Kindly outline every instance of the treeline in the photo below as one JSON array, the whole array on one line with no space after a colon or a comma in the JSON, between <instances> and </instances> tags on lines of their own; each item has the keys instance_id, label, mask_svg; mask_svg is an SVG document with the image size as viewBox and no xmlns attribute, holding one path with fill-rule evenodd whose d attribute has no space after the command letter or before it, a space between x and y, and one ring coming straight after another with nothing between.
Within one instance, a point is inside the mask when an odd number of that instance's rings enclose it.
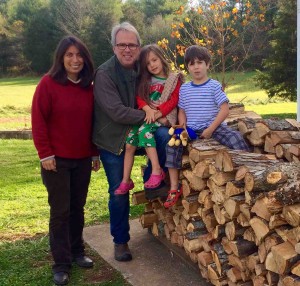
<instances>
[{"instance_id":1,"label":"treeline","mask_svg":"<svg viewBox=\"0 0 300 286\"><path fill-rule=\"evenodd\" d=\"M162 46L166 46L166 54L178 67L182 62L182 57L185 47L191 44L201 44L209 47L215 60L214 67L220 67L218 71L241 70L253 70L258 69L262 71L257 80L262 88L266 89L271 97L277 94L293 99L296 93L296 0L200 0L196 1L184 0L50 0L0 0L0 76L23 74L27 73L40 74L44 73L49 69L55 47L62 36L68 34L74 34L83 40L90 49L96 66L105 61L112 53L110 42L110 34L112 26L121 21L128 21L135 25L140 33L143 44L154 43L160 41ZM222 29L224 23L227 30Z\"/></svg>"},{"instance_id":2,"label":"treeline","mask_svg":"<svg viewBox=\"0 0 300 286\"><path fill-rule=\"evenodd\" d=\"M112 53L110 42L110 34L112 26L117 22L127 20L138 28L144 43L156 42L161 37L170 35L173 12L181 5L187 5L187 1L160 0L154 1L140 0L138 4L134 1L128 1L124 3L120 0L0 0L0 75L16 72L21 73L28 72L43 73L49 69L54 50L60 38L66 34L74 34L83 40L88 46L91 51L96 66L106 60Z\"/></svg>"}]
</instances>

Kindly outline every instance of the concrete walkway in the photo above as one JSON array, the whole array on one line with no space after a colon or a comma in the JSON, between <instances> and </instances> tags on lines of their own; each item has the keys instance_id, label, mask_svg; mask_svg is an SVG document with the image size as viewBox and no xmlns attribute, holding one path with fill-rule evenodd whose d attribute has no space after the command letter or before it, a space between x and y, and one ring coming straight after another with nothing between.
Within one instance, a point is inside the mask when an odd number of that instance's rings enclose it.
<instances>
[{"instance_id":1,"label":"concrete walkway","mask_svg":"<svg viewBox=\"0 0 300 286\"><path fill-rule=\"evenodd\" d=\"M109 229L109 224L104 224L84 228L84 240L92 248L98 252L101 257L105 260L113 267L122 273L126 280L134 286L156 286L160 285L169 286L184 286L182 285L202 286L211 285L202 278L196 265L192 266L183 259L183 256L179 256L169 248L152 235L148 233L147 229L143 229L138 219L130 220L131 232L131 238L129 245L133 255L133 260L129 262L119 262L114 259L113 254L113 244Z\"/></svg>"}]
</instances>

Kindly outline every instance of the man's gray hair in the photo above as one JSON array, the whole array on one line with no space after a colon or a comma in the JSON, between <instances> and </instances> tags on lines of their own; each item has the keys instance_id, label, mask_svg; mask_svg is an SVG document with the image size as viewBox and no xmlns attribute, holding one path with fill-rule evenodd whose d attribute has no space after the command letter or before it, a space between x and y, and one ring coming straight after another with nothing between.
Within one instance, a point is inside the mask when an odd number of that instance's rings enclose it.
<instances>
[{"instance_id":1,"label":"man's gray hair","mask_svg":"<svg viewBox=\"0 0 300 286\"><path fill-rule=\"evenodd\" d=\"M128 22L123 22L113 27L111 34L111 42L112 46L115 46L116 44L116 36L119 31L125 31L134 33L136 35L138 44L141 45L141 41L140 36L138 32L134 26Z\"/></svg>"}]
</instances>

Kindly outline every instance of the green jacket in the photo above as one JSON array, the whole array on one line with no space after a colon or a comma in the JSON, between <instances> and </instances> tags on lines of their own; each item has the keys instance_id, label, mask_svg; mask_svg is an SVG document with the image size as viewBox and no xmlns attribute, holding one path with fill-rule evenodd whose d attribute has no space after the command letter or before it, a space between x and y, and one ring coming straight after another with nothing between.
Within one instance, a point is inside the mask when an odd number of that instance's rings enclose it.
<instances>
[{"instance_id":1,"label":"green jacket","mask_svg":"<svg viewBox=\"0 0 300 286\"><path fill-rule=\"evenodd\" d=\"M135 87L136 79L136 71L132 69L127 69L123 68L115 55L99 67L96 71L94 82L94 115L93 138L93 142L100 148L119 155L124 149L125 141L129 130L132 125L142 124L145 117L144 111L135 109L136 101Z\"/></svg>"}]
</instances>

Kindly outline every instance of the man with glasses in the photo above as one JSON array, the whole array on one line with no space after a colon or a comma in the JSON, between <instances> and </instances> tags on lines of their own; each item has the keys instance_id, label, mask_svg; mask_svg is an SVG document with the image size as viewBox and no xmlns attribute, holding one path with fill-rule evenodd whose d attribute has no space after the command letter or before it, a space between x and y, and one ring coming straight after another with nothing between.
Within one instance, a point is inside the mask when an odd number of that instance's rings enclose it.
<instances>
[{"instance_id":1,"label":"man with glasses","mask_svg":"<svg viewBox=\"0 0 300 286\"><path fill-rule=\"evenodd\" d=\"M95 99L93 141L99 148L100 156L107 178L109 186L110 231L114 241L115 259L119 261L128 261L132 259L131 253L128 247L128 241L130 240L129 229L129 192L125 195L114 195L114 192L120 184L123 177L124 155L125 142L128 132L132 125L139 125L143 123L145 116L145 112L141 110L135 109L136 102L135 100L136 94L135 90L137 73L137 62L141 47L140 37L135 27L126 22L117 25L112 29L111 38L114 54L111 58L100 66L96 72L94 84L94 95ZM160 161L162 167L165 163L165 147L169 139L168 131L168 127L161 127L155 132L156 146ZM148 191L148 197L153 198L161 193L167 194L168 188L164 188L164 182L155 190ZM144 181L149 179L151 172L151 164L145 169Z\"/></svg>"}]
</instances>

